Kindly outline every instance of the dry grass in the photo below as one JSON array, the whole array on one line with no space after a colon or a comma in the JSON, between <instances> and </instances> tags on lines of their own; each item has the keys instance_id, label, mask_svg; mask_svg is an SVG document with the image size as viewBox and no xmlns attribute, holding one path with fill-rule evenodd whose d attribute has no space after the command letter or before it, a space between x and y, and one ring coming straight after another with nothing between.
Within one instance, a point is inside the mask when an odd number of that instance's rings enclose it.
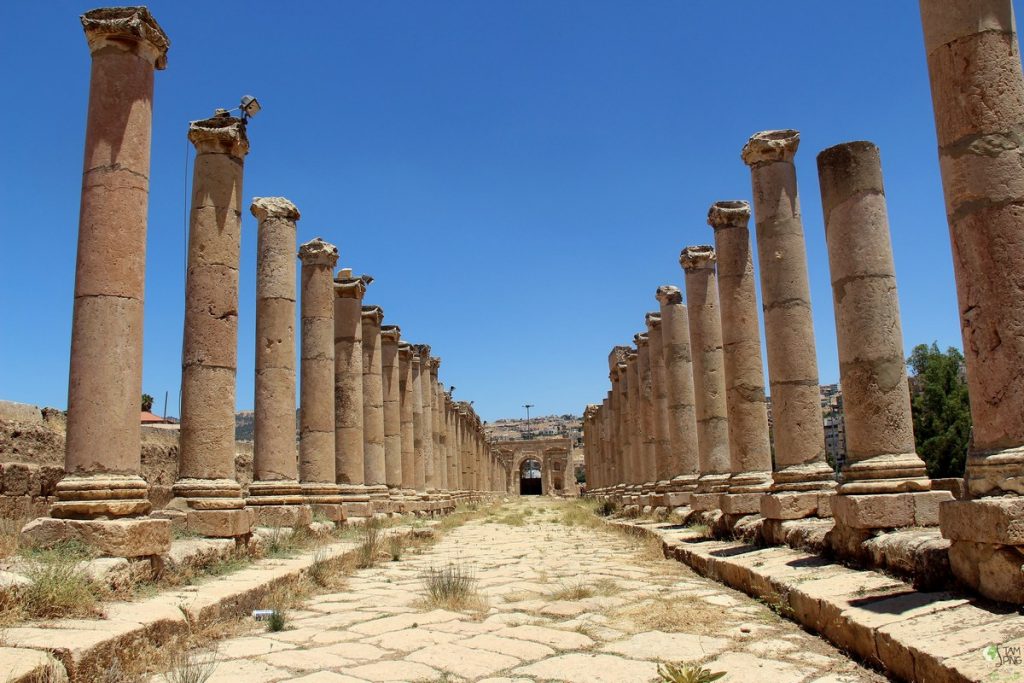
<instances>
[{"instance_id":1,"label":"dry grass","mask_svg":"<svg viewBox=\"0 0 1024 683\"><path fill-rule=\"evenodd\" d=\"M574 583L560 585L558 589L548 594L548 598L554 600L580 600L593 597L598 593L594 587L585 584L582 582L578 581Z\"/></svg>"},{"instance_id":2,"label":"dry grass","mask_svg":"<svg viewBox=\"0 0 1024 683\"><path fill-rule=\"evenodd\" d=\"M392 562L400 561L401 559L405 544L404 538L401 535L396 534L389 536L388 543L388 551Z\"/></svg>"},{"instance_id":3,"label":"dry grass","mask_svg":"<svg viewBox=\"0 0 1024 683\"><path fill-rule=\"evenodd\" d=\"M4 518L0 520L0 559L16 555L21 549L21 542L20 531L29 520L22 518L10 519L12 518Z\"/></svg>"},{"instance_id":4,"label":"dry grass","mask_svg":"<svg viewBox=\"0 0 1024 683\"><path fill-rule=\"evenodd\" d=\"M687 598L647 600L612 611L610 615L613 619L630 622L636 631L644 631L683 632L701 635L714 633L721 622L723 608L708 604L700 600Z\"/></svg>"},{"instance_id":5,"label":"dry grass","mask_svg":"<svg viewBox=\"0 0 1024 683\"><path fill-rule=\"evenodd\" d=\"M369 568L375 566L379 556L382 551L382 538L380 526L377 520L370 519L362 526L362 533L361 542L356 552L358 558L356 564L357 568Z\"/></svg>"},{"instance_id":6,"label":"dry grass","mask_svg":"<svg viewBox=\"0 0 1024 683\"><path fill-rule=\"evenodd\" d=\"M171 656L167 670L163 672L162 676L167 683L205 683L214 673L219 662L216 650L179 650Z\"/></svg>"},{"instance_id":7,"label":"dry grass","mask_svg":"<svg viewBox=\"0 0 1024 683\"><path fill-rule=\"evenodd\" d=\"M450 563L442 568L431 567L421 576L426 595L424 601L425 606L430 609L445 609L453 611L483 611L486 607L486 602L479 594L476 587L477 581L472 572L458 564Z\"/></svg>"},{"instance_id":8,"label":"dry grass","mask_svg":"<svg viewBox=\"0 0 1024 683\"><path fill-rule=\"evenodd\" d=\"M658 669L659 683L712 683L725 676L727 672L712 672L697 664L677 663L658 663Z\"/></svg>"},{"instance_id":9,"label":"dry grass","mask_svg":"<svg viewBox=\"0 0 1024 683\"><path fill-rule=\"evenodd\" d=\"M620 593L622 589L613 579L607 578L603 578L593 583L594 590L597 594L603 596L611 596Z\"/></svg>"}]
</instances>

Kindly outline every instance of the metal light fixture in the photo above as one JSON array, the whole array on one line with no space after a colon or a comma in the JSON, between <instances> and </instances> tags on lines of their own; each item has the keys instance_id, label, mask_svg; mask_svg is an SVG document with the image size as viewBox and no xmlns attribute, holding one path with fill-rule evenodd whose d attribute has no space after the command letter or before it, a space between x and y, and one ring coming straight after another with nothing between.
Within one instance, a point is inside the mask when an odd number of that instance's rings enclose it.
<instances>
[{"instance_id":1,"label":"metal light fixture","mask_svg":"<svg viewBox=\"0 0 1024 683\"><path fill-rule=\"evenodd\" d=\"M243 115L243 118L248 118L255 115L261 111L261 106L256 98L250 95L246 95L241 98L239 110L240 109Z\"/></svg>"}]
</instances>

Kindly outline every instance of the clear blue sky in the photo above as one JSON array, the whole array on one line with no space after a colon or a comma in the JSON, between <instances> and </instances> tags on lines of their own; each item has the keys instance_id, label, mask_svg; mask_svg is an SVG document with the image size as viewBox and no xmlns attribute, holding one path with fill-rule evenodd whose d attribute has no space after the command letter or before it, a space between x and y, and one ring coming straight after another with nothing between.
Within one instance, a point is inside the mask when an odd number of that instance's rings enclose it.
<instances>
[{"instance_id":1,"label":"clear blue sky","mask_svg":"<svg viewBox=\"0 0 1024 683\"><path fill-rule=\"evenodd\" d=\"M852 3L793 1L612 2L581 0L191 3L156 0L149 6L172 40L167 71L157 72L148 237L144 385L161 411L165 390L177 415L184 286L185 153L187 123L252 92L265 108L249 127L252 147L245 166L237 408L253 404L255 221L247 210L252 196L284 195L300 207L299 240L321 236L339 245L342 265L376 276L365 301L380 305L409 341L429 343L443 360L441 376L486 419L523 415L522 403L536 403L533 414L579 412L607 391L607 352L641 330L658 284L683 283L677 255L685 245L713 242L705 211L714 200L750 197L749 172L738 155L750 133L791 126L803 134L797 159L806 229L821 381L838 381L834 321L815 164L817 151L846 140L870 139L882 149L906 344L960 345L952 267L917 2L874 0ZM0 398L65 408L89 56L77 16L93 3L16 1L0 3L4 177L0 185Z\"/></svg>"}]
</instances>

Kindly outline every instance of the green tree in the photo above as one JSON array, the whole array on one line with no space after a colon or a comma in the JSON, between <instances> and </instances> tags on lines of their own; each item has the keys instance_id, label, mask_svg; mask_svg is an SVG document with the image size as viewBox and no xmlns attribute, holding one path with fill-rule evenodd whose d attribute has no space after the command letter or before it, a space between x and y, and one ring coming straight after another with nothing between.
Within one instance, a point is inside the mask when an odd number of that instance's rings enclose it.
<instances>
[{"instance_id":1,"label":"green tree","mask_svg":"<svg viewBox=\"0 0 1024 683\"><path fill-rule=\"evenodd\" d=\"M963 372L963 356L959 350L951 347L943 354L934 343L915 346L908 361L911 371L912 408L916 447L927 466L928 475L933 478L964 476L965 464L971 430L971 419L967 387Z\"/></svg>"},{"instance_id":2,"label":"green tree","mask_svg":"<svg viewBox=\"0 0 1024 683\"><path fill-rule=\"evenodd\" d=\"M151 395L147 394L142 394L141 401L141 411L149 411L153 408L154 399Z\"/></svg>"}]
</instances>

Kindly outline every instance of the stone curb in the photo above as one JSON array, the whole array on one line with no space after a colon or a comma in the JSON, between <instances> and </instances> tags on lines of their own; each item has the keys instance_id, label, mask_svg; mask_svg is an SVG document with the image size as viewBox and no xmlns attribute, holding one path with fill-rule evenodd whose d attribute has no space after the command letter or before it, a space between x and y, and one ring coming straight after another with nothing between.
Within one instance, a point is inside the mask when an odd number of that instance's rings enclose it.
<instances>
[{"instance_id":1,"label":"stone curb","mask_svg":"<svg viewBox=\"0 0 1024 683\"><path fill-rule=\"evenodd\" d=\"M162 593L151 598L129 602L112 602L103 604L106 619L69 619L40 622L4 629L0 659L8 655L14 662L14 655L6 651L42 651L55 657L67 671L69 682L98 680L118 655L123 655L144 643L160 644L193 628L219 618L242 615L262 606L262 599L280 585L296 580L308 571L317 553L335 569L360 546L357 542L341 541L286 559L262 559L241 570L197 584ZM423 531L407 526L383 528L384 536L395 534L410 536ZM45 665L44 657L23 678L32 682Z\"/></svg>"},{"instance_id":2,"label":"stone curb","mask_svg":"<svg viewBox=\"0 0 1024 683\"><path fill-rule=\"evenodd\" d=\"M1024 681L1024 616L1005 608L946 592L919 592L900 580L875 571L851 569L815 555L783 547L761 548L734 541L709 540L691 531L663 524L643 524L611 520L607 523L659 539L666 557L678 560L705 577L712 578L769 604L773 609L899 680L938 683Z\"/></svg>"}]
</instances>

